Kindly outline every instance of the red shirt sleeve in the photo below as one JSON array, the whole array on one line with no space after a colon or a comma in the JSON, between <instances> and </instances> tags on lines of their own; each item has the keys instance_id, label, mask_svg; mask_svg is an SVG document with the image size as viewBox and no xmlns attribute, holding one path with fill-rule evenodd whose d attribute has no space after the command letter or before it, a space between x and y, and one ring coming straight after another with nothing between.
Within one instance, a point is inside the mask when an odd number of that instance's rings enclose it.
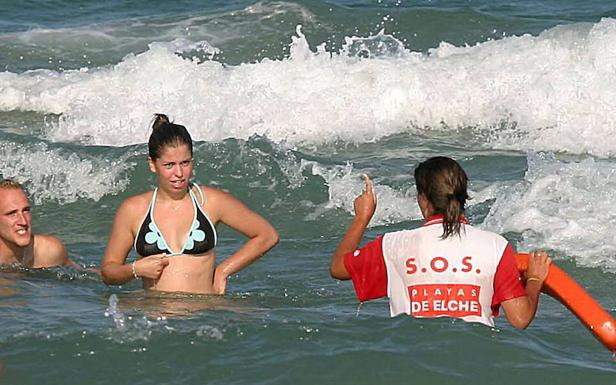
<instances>
[{"instance_id":1,"label":"red shirt sleeve","mask_svg":"<svg viewBox=\"0 0 616 385\"><path fill-rule=\"evenodd\" d=\"M514 251L510 245L508 244L505 249L502 256L496 271L494 279L494 293L491 306L495 316L498 316L500 304L504 301L519 297L525 296L526 292L521 283L520 276L515 259Z\"/></svg>"},{"instance_id":2,"label":"red shirt sleeve","mask_svg":"<svg viewBox=\"0 0 616 385\"><path fill-rule=\"evenodd\" d=\"M383 235L375 240L368 243L362 248L348 254L344 256L344 264L352 279L357 297L359 301L365 301L380 298L387 295L387 273L382 248Z\"/></svg>"}]
</instances>

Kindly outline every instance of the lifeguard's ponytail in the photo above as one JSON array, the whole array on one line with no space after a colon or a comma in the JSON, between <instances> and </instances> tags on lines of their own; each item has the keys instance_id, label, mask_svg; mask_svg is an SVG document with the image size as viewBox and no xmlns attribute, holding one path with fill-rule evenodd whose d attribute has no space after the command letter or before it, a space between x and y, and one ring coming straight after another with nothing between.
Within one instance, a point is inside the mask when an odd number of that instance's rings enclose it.
<instances>
[{"instance_id":1,"label":"lifeguard's ponytail","mask_svg":"<svg viewBox=\"0 0 616 385\"><path fill-rule=\"evenodd\" d=\"M433 157L419 164L416 168L414 174L418 194L423 194L432 205L435 215L444 215L442 239L444 239L450 236L460 234L460 220L464 212L466 200L470 198L467 193L467 175L458 163L452 159L445 157Z\"/></svg>"},{"instance_id":2,"label":"lifeguard's ponytail","mask_svg":"<svg viewBox=\"0 0 616 385\"><path fill-rule=\"evenodd\" d=\"M168 117L164 114L155 114L152 125L152 131L148 143L148 151L149 157L153 160L159 158L164 147L169 146L176 146L186 144L189 148L191 155L193 151L192 139L186 128L184 126L176 124L170 122Z\"/></svg>"}]
</instances>

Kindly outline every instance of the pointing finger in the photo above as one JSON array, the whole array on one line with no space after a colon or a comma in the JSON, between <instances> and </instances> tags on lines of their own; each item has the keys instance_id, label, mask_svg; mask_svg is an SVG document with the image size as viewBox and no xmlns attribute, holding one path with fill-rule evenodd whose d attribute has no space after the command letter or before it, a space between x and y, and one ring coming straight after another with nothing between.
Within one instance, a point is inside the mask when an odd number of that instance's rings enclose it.
<instances>
[{"instance_id":1,"label":"pointing finger","mask_svg":"<svg viewBox=\"0 0 616 385\"><path fill-rule=\"evenodd\" d=\"M366 173L363 176L365 184L365 192L367 192L369 194L373 194L373 186L372 182Z\"/></svg>"},{"instance_id":2,"label":"pointing finger","mask_svg":"<svg viewBox=\"0 0 616 385\"><path fill-rule=\"evenodd\" d=\"M376 205L377 199L377 197L375 193L374 194L373 183L370 179L365 173L364 175L364 179L366 186L366 193L372 196L374 202Z\"/></svg>"}]
</instances>

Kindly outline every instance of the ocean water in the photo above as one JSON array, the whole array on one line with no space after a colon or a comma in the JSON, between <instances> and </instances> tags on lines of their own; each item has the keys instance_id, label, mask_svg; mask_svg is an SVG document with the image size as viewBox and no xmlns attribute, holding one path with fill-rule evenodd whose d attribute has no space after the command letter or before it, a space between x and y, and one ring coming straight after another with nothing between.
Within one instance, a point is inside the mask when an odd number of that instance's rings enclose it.
<instances>
[{"instance_id":1,"label":"ocean water","mask_svg":"<svg viewBox=\"0 0 616 385\"><path fill-rule=\"evenodd\" d=\"M385 232L420 226L412 169L429 156L446 155L459 160L471 178L470 222L505 235L520 252L542 247L610 313L615 315L616 234L616 1L543 0L493 1L312 0L306 1L179 1L0 0L0 175L24 182L34 203L34 231L58 235L67 245L71 258L84 266L99 266L115 209L124 198L152 188L155 182L146 165L148 128L154 112L163 112L188 128L195 139L196 182L226 189L272 222L282 235L280 244L256 263L232 277L225 297L157 295L143 292L136 281L120 287L106 287L96 275L60 268L35 271L0 269L0 384L545 384L615 384L616 368L611 355L563 305L544 295L535 322L526 331L516 331L500 316L494 329L449 319L419 320L408 317L390 318L385 299L357 305L351 284L329 278L328 261L352 216L352 200L362 189L361 174L373 177L379 205L365 241ZM229 255L244 242L239 235L221 226L219 259Z\"/></svg>"}]
</instances>

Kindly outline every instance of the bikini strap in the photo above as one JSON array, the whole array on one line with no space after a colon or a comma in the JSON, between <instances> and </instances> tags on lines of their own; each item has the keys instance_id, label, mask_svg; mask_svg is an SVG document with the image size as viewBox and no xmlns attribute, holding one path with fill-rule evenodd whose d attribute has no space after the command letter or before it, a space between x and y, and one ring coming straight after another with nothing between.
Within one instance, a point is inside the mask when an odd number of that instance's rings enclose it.
<instances>
[{"instance_id":1,"label":"bikini strap","mask_svg":"<svg viewBox=\"0 0 616 385\"><path fill-rule=\"evenodd\" d=\"M155 188L151 199L148 211L152 217L152 221L153 219L153 214L154 204L157 196L157 192L158 188Z\"/></svg>"},{"instance_id":2,"label":"bikini strap","mask_svg":"<svg viewBox=\"0 0 616 385\"><path fill-rule=\"evenodd\" d=\"M192 183L189 189L189 191L194 198L194 193L192 192L192 188L195 187L199 193L201 200L201 206L203 206L205 202L205 196L200 186L195 183Z\"/></svg>"},{"instance_id":3,"label":"bikini strap","mask_svg":"<svg viewBox=\"0 0 616 385\"><path fill-rule=\"evenodd\" d=\"M155 188L150 202L147 210L141 222L138 233L137 234L134 239L133 244L134 249L137 250L137 241L139 237L139 232L141 232L141 229L149 215L150 218L151 223L152 222L154 221L153 216L153 210L154 202L156 198L157 194L157 189L159 188Z\"/></svg>"}]
</instances>

